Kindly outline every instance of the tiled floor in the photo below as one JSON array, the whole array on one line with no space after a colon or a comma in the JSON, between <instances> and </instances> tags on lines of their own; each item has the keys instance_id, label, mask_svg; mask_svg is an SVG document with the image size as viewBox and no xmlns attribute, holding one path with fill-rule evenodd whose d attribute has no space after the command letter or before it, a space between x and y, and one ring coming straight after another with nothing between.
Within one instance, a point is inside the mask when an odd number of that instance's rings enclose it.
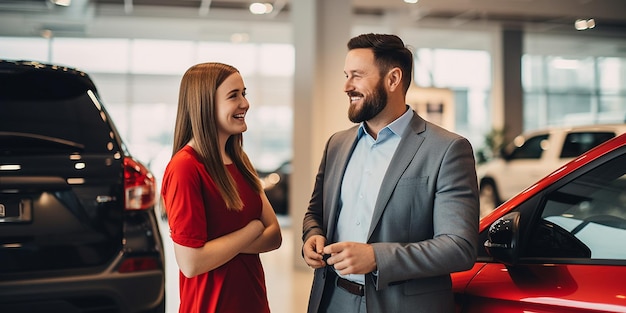
<instances>
[{"instance_id":1,"label":"tiled floor","mask_svg":"<svg viewBox=\"0 0 626 313\"><path fill-rule=\"evenodd\" d=\"M280 218L283 240L281 247L277 250L261 255L262 263L265 271L269 302L272 313L305 313L311 284L312 270L294 268L294 245L299 243L294 243L294 234L288 218ZM167 313L178 313L178 270L174 256L167 223L163 221L160 226L164 242L166 258L166 299Z\"/></svg>"}]
</instances>

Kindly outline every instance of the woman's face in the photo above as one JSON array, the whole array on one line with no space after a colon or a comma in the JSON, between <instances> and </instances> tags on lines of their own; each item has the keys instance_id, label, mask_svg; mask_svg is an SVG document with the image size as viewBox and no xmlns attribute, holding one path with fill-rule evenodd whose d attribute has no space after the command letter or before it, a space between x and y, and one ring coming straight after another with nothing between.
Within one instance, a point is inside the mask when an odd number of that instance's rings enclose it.
<instances>
[{"instance_id":1,"label":"woman's face","mask_svg":"<svg viewBox=\"0 0 626 313\"><path fill-rule=\"evenodd\" d=\"M240 74L236 72L228 77L217 89L216 94L216 114L218 130L218 134L225 139L232 135L239 134L247 130L247 126L245 122L245 117L246 113L249 108L249 103L246 97L246 89L242 78Z\"/></svg>"}]
</instances>

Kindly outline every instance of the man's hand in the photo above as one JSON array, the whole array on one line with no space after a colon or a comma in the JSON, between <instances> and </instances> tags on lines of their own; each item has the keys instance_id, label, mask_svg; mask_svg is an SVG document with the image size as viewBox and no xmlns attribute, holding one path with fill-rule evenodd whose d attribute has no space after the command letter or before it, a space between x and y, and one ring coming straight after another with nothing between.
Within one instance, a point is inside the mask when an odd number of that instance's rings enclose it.
<instances>
[{"instance_id":1,"label":"man's hand","mask_svg":"<svg viewBox=\"0 0 626 313\"><path fill-rule=\"evenodd\" d=\"M328 265L332 265L341 275L354 274L365 274L375 271L377 266L373 247L368 244L353 242L338 242L324 247L323 254L331 254L327 261Z\"/></svg>"},{"instance_id":2,"label":"man's hand","mask_svg":"<svg viewBox=\"0 0 626 313\"><path fill-rule=\"evenodd\" d=\"M303 253L305 262L312 268L317 269L326 266L326 263L323 259L323 251L326 240L324 236L318 235L313 235L304 243L303 248Z\"/></svg>"}]
</instances>

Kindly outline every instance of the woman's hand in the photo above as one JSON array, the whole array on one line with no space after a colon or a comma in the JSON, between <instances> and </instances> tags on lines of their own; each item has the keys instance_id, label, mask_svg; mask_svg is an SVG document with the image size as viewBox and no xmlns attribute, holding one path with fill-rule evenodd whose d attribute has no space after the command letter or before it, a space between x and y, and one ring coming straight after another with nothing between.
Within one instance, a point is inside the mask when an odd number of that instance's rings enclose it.
<instances>
[{"instance_id":1,"label":"woman's hand","mask_svg":"<svg viewBox=\"0 0 626 313\"><path fill-rule=\"evenodd\" d=\"M261 235L252 243L240 252L245 253L261 253L271 251L279 248L282 243L282 237L280 227L277 218L271 205L264 192L261 192L261 198L263 206L260 221L264 227Z\"/></svg>"}]
</instances>

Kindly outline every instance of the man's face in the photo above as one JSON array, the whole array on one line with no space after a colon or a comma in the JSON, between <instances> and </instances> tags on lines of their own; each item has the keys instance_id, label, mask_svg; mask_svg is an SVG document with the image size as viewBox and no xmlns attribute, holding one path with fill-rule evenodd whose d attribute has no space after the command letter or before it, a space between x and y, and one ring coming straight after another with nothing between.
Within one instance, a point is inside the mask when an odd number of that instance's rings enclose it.
<instances>
[{"instance_id":1,"label":"man's face","mask_svg":"<svg viewBox=\"0 0 626 313\"><path fill-rule=\"evenodd\" d=\"M386 107L387 101L387 92L384 85L384 81L380 76L379 68L374 64L374 56L371 49L353 49L348 52L345 62L344 71L347 80L345 84L344 89L349 98L350 104L348 114L349 119L354 123L358 123L372 119Z\"/></svg>"}]
</instances>

